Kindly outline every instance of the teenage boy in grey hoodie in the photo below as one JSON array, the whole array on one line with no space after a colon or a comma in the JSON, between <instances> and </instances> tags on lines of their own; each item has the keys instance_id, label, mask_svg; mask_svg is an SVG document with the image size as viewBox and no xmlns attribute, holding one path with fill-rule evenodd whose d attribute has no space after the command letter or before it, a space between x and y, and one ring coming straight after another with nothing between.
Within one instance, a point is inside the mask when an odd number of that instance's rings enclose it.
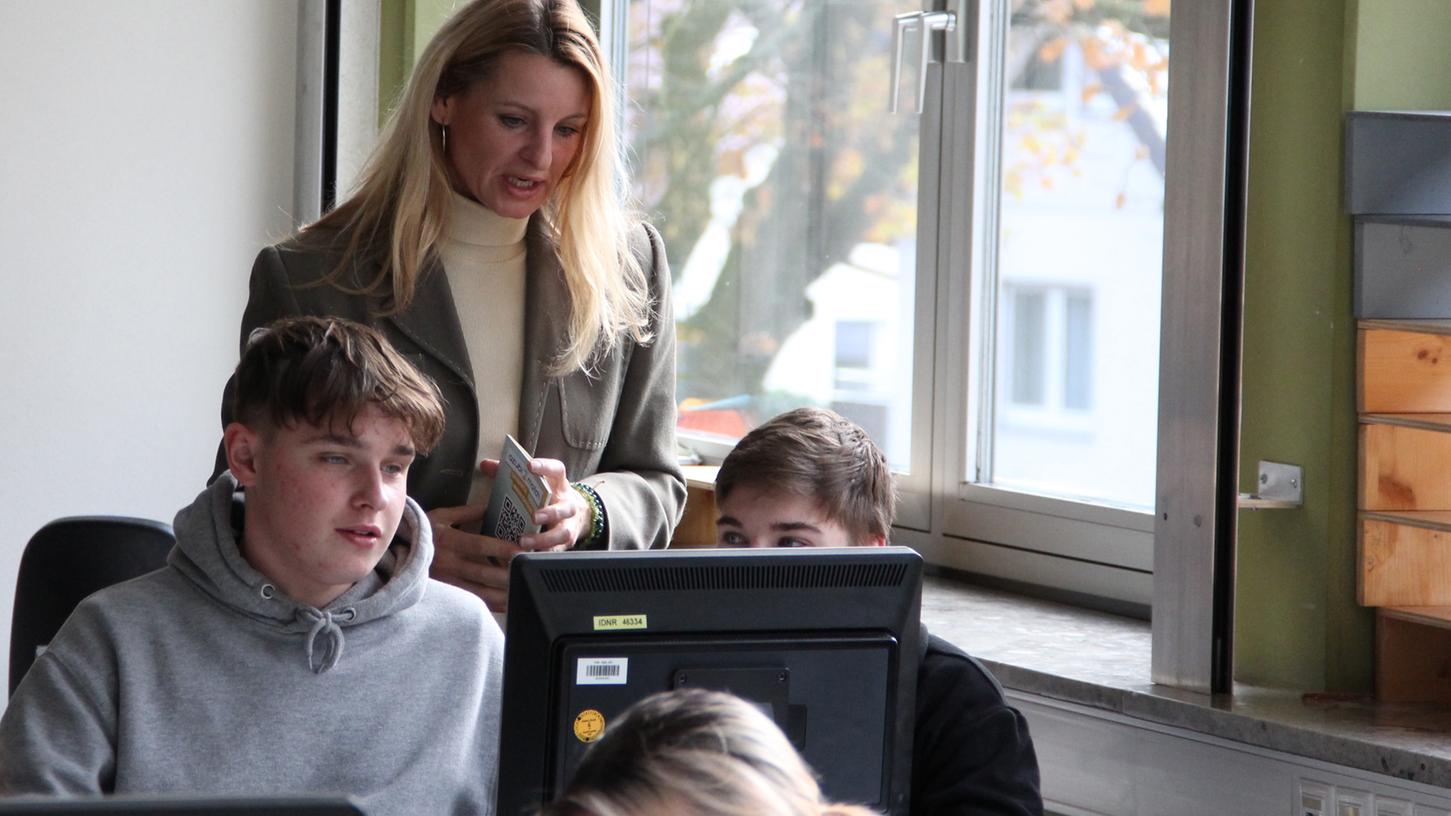
<instances>
[{"instance_id":1,"label":"teenage boy in grey hoodie","mask_svg":"<svg viewBox=\"0 0 1451 816\"><path fill-rule=\"evenodd\" d=\"M356 795L370 814L471 814L493 812L503 642L500 631L476 596L427 578L433 552L429 522L405 491L409 464L442 434L443 413L437 388L368 327L337 319L297 318L276 323L252 337L236 369L235 421L223 432L229 469L174 519L177 543L164 569L96 593L82 602L21 683L0 722L0 793L182 792L223 795L329 792Z\"/></svg>"}]
</instances>

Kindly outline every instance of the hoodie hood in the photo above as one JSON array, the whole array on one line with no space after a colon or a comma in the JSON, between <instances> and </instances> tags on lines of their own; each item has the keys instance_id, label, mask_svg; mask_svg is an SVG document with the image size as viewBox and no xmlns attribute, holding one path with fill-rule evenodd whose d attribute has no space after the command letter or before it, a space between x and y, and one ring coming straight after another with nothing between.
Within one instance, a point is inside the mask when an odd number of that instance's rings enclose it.
<instances>
[{"instance_id":1,"label":"hoodie hood","mask_svg":"<svg viewBox=\"0 0 1451 816\"><path fill-rule=\"evenodd\" d=\"M421 508L411 497L407 499L398 531L374 570L321 610L288 597L243 558L238 547L244 497L230 471L223 472L194 502L176 515L173 525L178 543L168 556L168 562L206 595L248 617L286 633L300 635L300 650L314 672L321 673L333 667L342 656L346 628L382 618L412 606L424 596L432 553L431 529Z\"/></svg>"}]
</instances>

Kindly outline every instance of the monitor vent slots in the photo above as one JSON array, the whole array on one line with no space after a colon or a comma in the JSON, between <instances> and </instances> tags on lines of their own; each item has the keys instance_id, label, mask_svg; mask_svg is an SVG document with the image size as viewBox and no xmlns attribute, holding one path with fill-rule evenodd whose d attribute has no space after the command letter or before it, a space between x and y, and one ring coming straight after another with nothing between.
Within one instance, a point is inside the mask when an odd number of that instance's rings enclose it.
<instances>
[{"instance_id":1,"label":"monitor vent slots","mask_svg":"<svg viewBox=\"0 0 1451 816\"><path fill-rule=\"evenodd\" d=\"M551 593L615 591L622 592L658 591L684 591L704 589L748 589L874 587L899 585L907 578L906 564L852 564L810 565L749 565L659 567L643 570L624 568L549 569L540 571L546 588Z\"/></svg>"}]
</instances>

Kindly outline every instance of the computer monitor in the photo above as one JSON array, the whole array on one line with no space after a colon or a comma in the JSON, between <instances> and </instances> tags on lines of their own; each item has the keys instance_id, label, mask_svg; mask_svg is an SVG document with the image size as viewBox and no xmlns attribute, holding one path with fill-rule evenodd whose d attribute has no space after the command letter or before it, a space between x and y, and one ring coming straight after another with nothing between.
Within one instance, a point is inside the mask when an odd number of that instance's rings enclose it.
<instances>
[{"instance_id":1,"label":"computer monitor","mask_svg":"<svg viewBox=\"0 0 1451 816\"><path fill-rule=\"evenodd\" d=\"M631 704L655 692L689 686L725 690L754 702L769 713L821 778L823 790L831 800L865 804L885 812L907 814L918 651L922 561L914 551L899 546L836 549L714 550L524 553L512 560L506 639L498 801L498 816L526 814L560 793L590 742Z\"/></svg>"}]
</instances>

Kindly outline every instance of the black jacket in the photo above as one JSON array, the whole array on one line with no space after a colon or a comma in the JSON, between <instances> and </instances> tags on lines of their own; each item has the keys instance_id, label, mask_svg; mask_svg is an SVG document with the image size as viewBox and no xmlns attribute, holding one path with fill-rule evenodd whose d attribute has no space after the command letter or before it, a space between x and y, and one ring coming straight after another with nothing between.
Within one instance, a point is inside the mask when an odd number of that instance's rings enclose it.
<instances>
[{"instance_id":1,"label":"black jacket","mask_svg":"<svg viewBox=\"0 0 1451 816\"><path fill-rule=\"evenodd\" d=\"M921 640L922 656L918 674L912 772L911 813L915 816L939 816L947 814L1002 814L1039 816L1043 813L1038 766L1027 723L1021 713L1007 704L1001 686L982 664L945 640L928 634L924 626Z\"/></svg>"}]
</instances>

